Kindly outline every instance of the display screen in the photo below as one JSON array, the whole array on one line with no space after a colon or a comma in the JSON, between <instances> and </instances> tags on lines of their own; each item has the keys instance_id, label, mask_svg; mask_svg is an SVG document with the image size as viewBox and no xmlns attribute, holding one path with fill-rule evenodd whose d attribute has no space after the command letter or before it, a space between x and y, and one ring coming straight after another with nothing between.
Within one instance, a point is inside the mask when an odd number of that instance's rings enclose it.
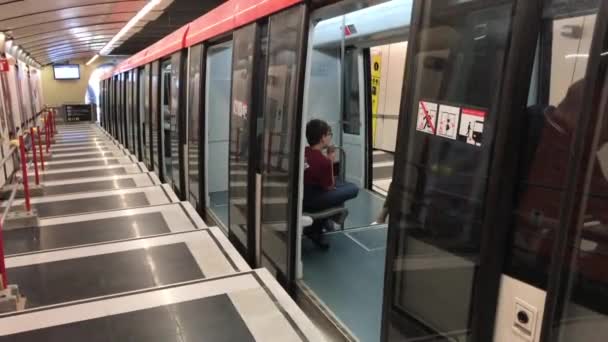
<instances>
[{"instance_id":1,"label":"display screen","mask_svg":"<svg viewBox=\"0 0 608 342\"><path fill-rule=\"evenodd\" d=\"M79 65L75 64L65 64L61 65L53 65L54 75L55 80L67 80L78 79L80 78Z\"/></svg>"}]
</instances>

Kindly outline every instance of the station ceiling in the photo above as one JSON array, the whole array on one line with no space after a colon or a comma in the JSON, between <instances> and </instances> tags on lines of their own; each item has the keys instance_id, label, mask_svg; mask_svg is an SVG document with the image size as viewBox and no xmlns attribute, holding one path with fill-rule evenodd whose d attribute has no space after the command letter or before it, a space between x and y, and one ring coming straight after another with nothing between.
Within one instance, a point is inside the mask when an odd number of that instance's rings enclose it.
<instances>
[{"instance_id":1,"label":"station ceiling","mask_svg":"<svg viewBox=\"0 0 608 342\"><path fill-rule=\"evenodd\" d=\"M42 65L67 61L71 59L92 57L103 47L147 4L149 0L0 0L0 29L35 60ZM113 45L112 55L131 55L150 45L171 32L221 4L224 0L162 0Z\"/></svg>"}]
</instances>

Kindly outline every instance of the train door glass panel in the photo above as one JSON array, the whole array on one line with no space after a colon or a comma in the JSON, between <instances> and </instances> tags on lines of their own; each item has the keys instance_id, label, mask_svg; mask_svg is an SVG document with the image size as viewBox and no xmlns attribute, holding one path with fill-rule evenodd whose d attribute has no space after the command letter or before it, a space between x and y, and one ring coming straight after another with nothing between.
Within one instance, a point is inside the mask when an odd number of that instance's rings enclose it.
<instances>
[{"instance_id":1,"label":"train door glass panel","mask_svg":"<svg viewBox=\"0 0 608 342\"><path fill-rule=\"evenodd\" d=\"M133 97L132 88L132 75L130 71L128 71L123 74L124 76L125 102L124 106L125 120L125 144L127 148L131 153L135 153L133 141L132 126L132 119L133 115L132 108Z\"/></svg>"},{"instance_id":2,"label":"train door glass panel","mask_svg":"<svg viewBox=\"0 0 608 342\"><path fill-rule=\"evenodd\" d=\"M161 180L165 181L164 176L164 168L159 167L162 161L163 147L161 144L161 137L160 108L161 104L159 99L160 95L160 91L159 87L160 81L160 61L154 61L151 66L151 84L150 88L151 94L151 106L152 150L151 149L152 157L153 170L155 170L159 176Z\"/></svg>"},{"instance_id":3,"label":"train door glass panel","mask_svg":"<svg viewBox=\"0 0 608 342\"><path fill-rule=\"evenodd\" d=\"M482 226L489 169L489 162L493 139L490 120L494 120L499 97L495 85L502 81L504 64L510 38L514 1L485 1L453 2L425 0L417 2L419 25L410 40L418 43L412 54L414 69L408 71L409 92L401 115L403 136L397 148L396 170L390 194L392 204L388 239L389 259L386 269L390 272L386 305L384 335L388 341L437 338L470 341L473 302L475 298L481 243L484 236ZM459 117L458 129L448 123ZM484 127L484 131L474 131L477 123Z\"/></svg>"},{"instance_id":4,"label":"train door glass panel","mask_svg":"<svg viewBox=\"0 0 608 342\"><path fill-rule=\"evenodd\" d=\"M206 181L207 197L206 201L211 214L217 222L227 228L229 223L228 190L229 138L230 133L229 129L231 101L232 57L232 41L209 47L207 52L205 90L206 148Z\"/></svg>"},{"instance_id":5,"label":"train door glass panel","mask_svg":"<svg viewBox=\"0 0 608 342\"><path fill-rule=\"evenodd\" d=\"M118 74L118 110L119 118L118 122L119 126L119 132L120 142L126 147L127 143L126 132L126 119L125 92L125 88L126 78L124 73Z\"/></svg>"},{"instance_id":6,"label":"train door glass panel","mask_svg":"<svg viewBox=\"0 0 608 342\"><path fill-rule=\"evenodd\" d=\"M202 150L201 141L201 105L200 101L201 97L201 74L203 45L196 45L189 49L188 95L187 99L188 103L188 111L187 130L188 128L187 157L188 166L187 169L186 182L188 189L188 199L197 210L201 211L200 200L200 182L201 154Z\"/></svg>"},{"instance_id":7,"label":"train door glass panel","mask_svg":"<svg viewBox=\"0 0 608 342\"><path fill-rule=\"evenodd\" d=\"M607 240L608 208L608 127L606 123L608 108L608 78L605 72L597 84L601 86L601 96L598 107L593 108L592 123L586 128L586 134L580 134L575 138L592 147L584 152L588 154L577 182L576 194L583 194L575 206L577 222L567 226L568 234L565 257L560 265L565 276L561 285L563 290L557 298L557 313L551 326L555 328L549 335L551 340L562 342L575 341L598 342L605 341L608 331L608 275L606 271L608 244ZM596 89L592 92L586 93L581 85L575 83L556 110L568 111L563 117L575 116L572 120L580 124L583 120L575 117L585 101L590 101L591 95L600 89ZM602 49L604 71L608 64L608 41L604 40ZM583 24L584 32L589 26L590 20L588 15ZM597 132L595 127L602 127Z\"/></svg>"},{"instance_id":8,"label":"train door glass panel","mask_svg":"<svg viewBox=\"0 0 608 342\"><path fill-rule=\"evenodd\" d=\"M166 141L169 145L169 153L166 164L170 169L169 173L171 176L174 190L179 198L184 198L183 194L183 189L184 185L182 179L186 166L183 162L184 145L185 139L182 139L182 135L186 133L182 127L184 120L183 114L184 102L185 97L182 93L185 89L182 84L183 80L182 78L184 66L182 58L183 54L180 50L171 56L170 89L170 97L169 120L165 120L169 125L169 136L165 137Z\"/></svg>"},{"instance_id":9,"label":"train door glass panel","mask_svg":"<svg viewBox=\"0 0 608 342\"><path fill-rule=\"evenodd\" d=\"M538 309L539 319L535 339L542 335L543 341L581 341L597 342L605 340L608 317L608 279L605 272L606 198L608 190L605 159L606 132L605 117L608 92L606 73L602 72L594 86L593 81L600 67L590 62L599 60L603 71L608 63L606 33L596 27L602 19L598 16L600 1L573 0L569 1L546 1L543 13L543 29L540 37L534 76L526 113L524 137L519 145L520 163L517 185L517 195L512 213L512 235L502 288L516 287L522 290L515 294ZM506 311L512 301L506 290L500 292L497 327L504 326L504 332L510 329L509 317L500 322L501 313ZM592 45L602 41L603 45L597 56L593 54ZM580 171L576 172L572 165L581 165ZM595 94L601 95L597 103L593 101ZM584 150L578 149L579 144L585 146Z\"/></svg>"},{"instance_id":10,"label":"train door glass panel","mask_svg":"<svg viewBox=\"0 0 608 342\"><path fill-rule=\"evenodd\" d=\"M142 160L141 151L141 123L139 104L139 72L136 68L130 71L132 80L130 86L132 90L132 102L131 106L132 110L132 131L133 150L139 162Z\"/></svg>"},{"instance_id":11,"label":"train door glass panel","mask_svg":"<svg viewBox=\"0 0 608 342\"><path fill-rule=\"evenodd\" d=\"M172 121L171 108L171 77L172 65L170 59L161 62L160 81L160 133L161 131L160 140L161 152L163 156L161 164L163 177L164 181L172 187L174 186L172 162L173 147L171 143L171 125Z\"/></svg>"},{"instance_id":12,"label":"train door glass panel","mask_svg":"<svg viewBox=\"0 0 608 342\"><path fill-rule=\"evenodd\" d=\"M238 242L239 247L250 252L256 247L248 245L248 237L256 222L249 222L250 210L256 205L248 201L250 191L255 191L255 186L251 176L249 164L250 158L250 138L252 134L251 129L251 120L255 120L252 99L252 86L254 67L253 60L256 38L257 24L251 24L234 32L233 37L232 85L230 125L229 170L229 197L230 233Z\"/></svg>"},{"instance_id":13,"label":"train door glass panel","mask_svg":"<svg viewBox=\"0 0 608 342\"><path fill-rule=\"evenodd\" d=\"M295 244L297 232L297 219L298 197L293 194L298 194L299 160L300 145L299 136L301 115L299 106L300 96L300 72L304 65L302 41L304 34L306 6L297 6L270 17L268 27L268 51L265 94L264 99L264 127L263 131L264 137L261 154L262 162L260 247L262 265L274 270L279 279L288 285L295 280Z\"/></svg>"},{"instance_id":14,"label":"train door glass panel","mask_svg":"<svg viewBox=\"0 0 608 342\"><path fill-rule=\"evenodd\" d=\"M152 124L153 120L152 115L153 112L151 103L150 78L150 64L148 64L140 70L140 89L141 95L140 100L141 102L140 109L144 111L141 113L142 123L142 138L144 150L143 153L144 162L146 166L150 171L154 171L152 157L153 153L156 149L152 139L153 135L153 128Z\"/></svg>"}]
</instances>

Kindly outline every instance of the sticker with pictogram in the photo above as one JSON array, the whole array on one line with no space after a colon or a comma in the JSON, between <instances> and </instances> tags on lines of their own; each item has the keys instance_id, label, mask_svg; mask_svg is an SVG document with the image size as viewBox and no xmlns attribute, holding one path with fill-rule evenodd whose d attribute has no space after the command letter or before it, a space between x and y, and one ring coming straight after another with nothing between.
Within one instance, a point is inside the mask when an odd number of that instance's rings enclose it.
<instances>
[{"instance_id":1,"label":"sticker with pictogram","mask_svg":"<svg viewBox=\"0 0 608 342\"><path fill-rule=\"evenodd\" d=\"M458 129L458 125L460 113L460 108L443 104L439 106L439 110L437 128L437 135L442 137L451 139L456 141Z\"/></svg>"},{"instance_id":2,"label":"sticker with pictogram","mask_svg":"<svg viewBox=\"0 0 608 342\"><path fill-rule=\"evenodd\" d=\"M458 140L465 142L472 145L481 146L482 142L484 126L485 117L487 112L483 110L467 108L462 108L462 112L459 127L458 136Z\"/></svg>"},{"instance_id":3,"label":"sticker with pictogram","mask_svg":"<svg viewBox=\"0 0 608 342\"><path fill-rule=\"evenodd\" d=\"M419 101L419 105L418 112L416 129L419 131L431 134L436 134L436 128L437 114L438 104L436 103L425 101Z\"/></svg>"}]
</instances>

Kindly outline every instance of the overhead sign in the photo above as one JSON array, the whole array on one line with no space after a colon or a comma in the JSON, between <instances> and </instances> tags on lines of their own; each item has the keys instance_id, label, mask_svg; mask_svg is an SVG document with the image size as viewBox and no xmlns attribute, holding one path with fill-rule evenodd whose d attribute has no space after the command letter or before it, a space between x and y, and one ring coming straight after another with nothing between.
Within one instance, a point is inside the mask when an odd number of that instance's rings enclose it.
<instances>
[{"instance_id":1,"label":"overhead sign","mask_svg":"<svg viewBox=\"0 0 608 342\"><path fill-rule=\"evenodd\" d=\"M9 70L9 64L8 59L4 58L0 58L0 72L8 72Z\"/></svg>"}]
</instances>

